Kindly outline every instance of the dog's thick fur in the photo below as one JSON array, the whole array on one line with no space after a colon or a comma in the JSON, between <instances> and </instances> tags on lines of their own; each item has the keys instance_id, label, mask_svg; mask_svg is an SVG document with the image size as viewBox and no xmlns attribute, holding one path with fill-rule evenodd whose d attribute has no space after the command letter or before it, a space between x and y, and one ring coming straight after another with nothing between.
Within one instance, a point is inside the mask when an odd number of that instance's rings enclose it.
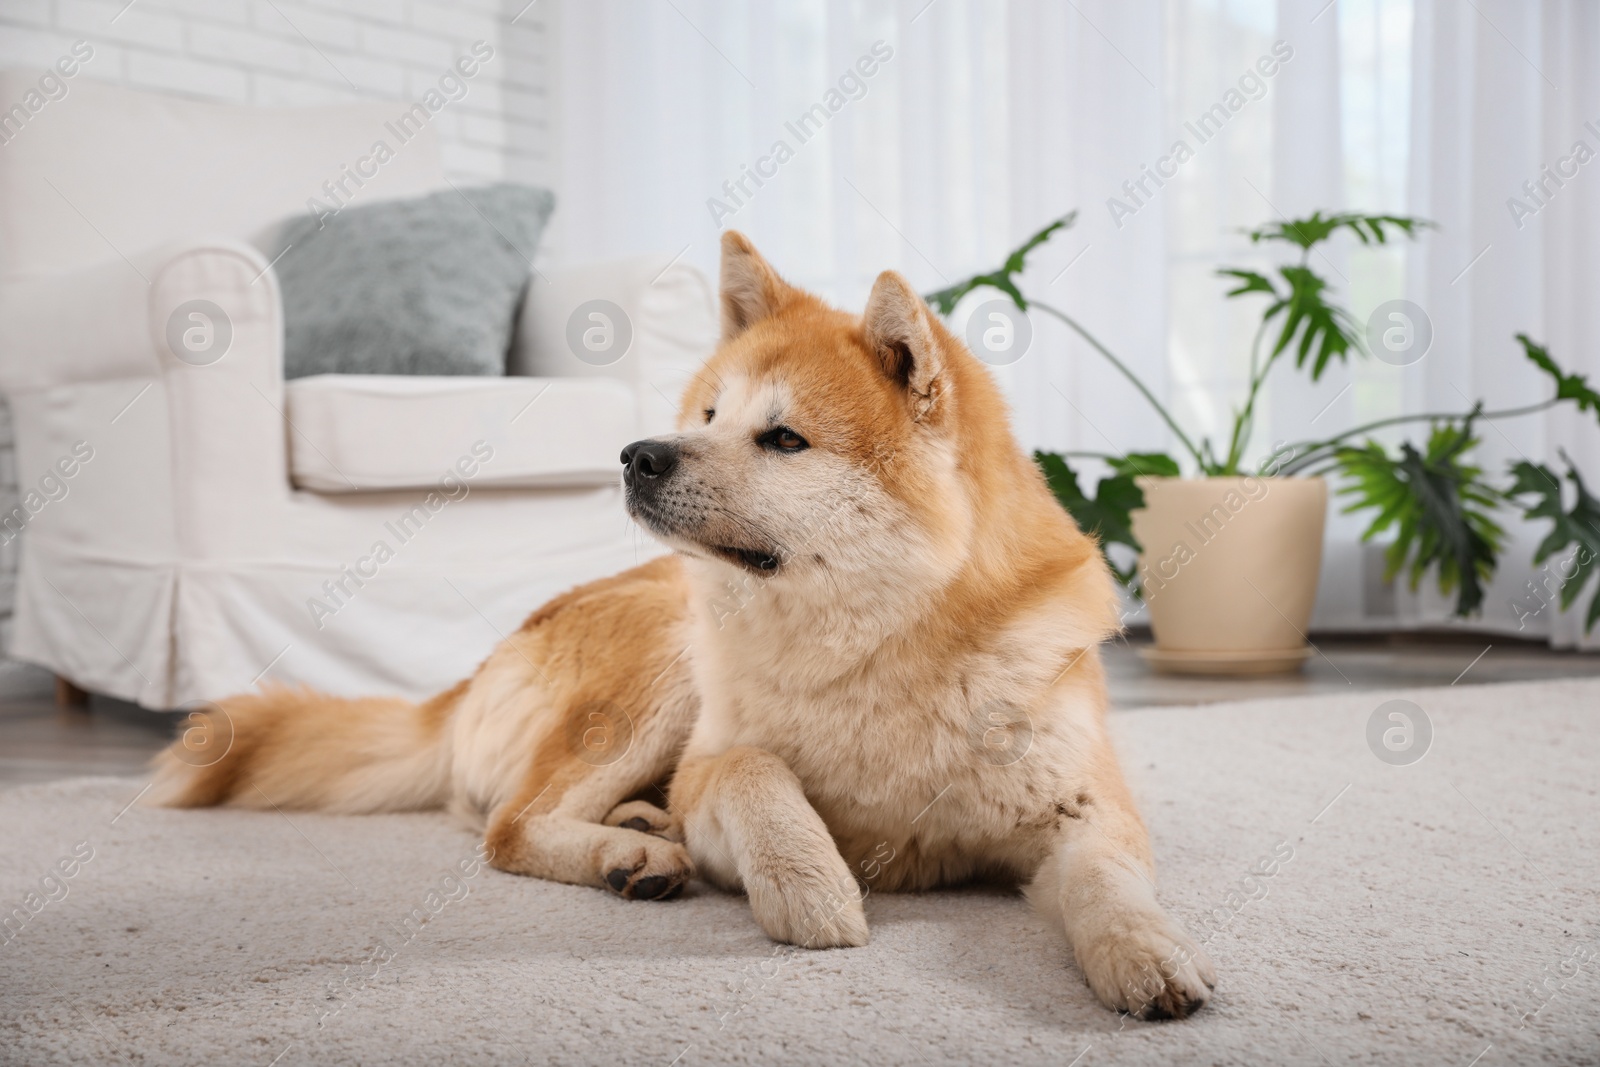
<instances>
[{"instance_id":1,"label":"dog's thick fur","mask_svg":"<svg viewBox=\"0 0 1600 1067\"><path fill-rule=\"evenodd\" d=\"M1147 838L1105 734L1105 685L1096 645L1118 627L1114 586L1093 542L1073 525L1008 431L1008 414L988 371L944 328L899 274L880 275L862 317L850 316L783 282L740 234L727 233L722 249L722 344L685 395L678 434L633 445L625 456L629 512L677 553L562 595L538 610L464 682L425 703L342 699L279 689L224 700L216 730L233 738L225 756L202 767L175 747L161 758L154 799L174 807L218 804L355 813L448 807L478 822L498 868L648 898L670 897L693 875L748 896L756 920L773 939L811 947L864 945L868 935L861 890L917 890L982 878L1019 885L1069 941L1089 985L1107 1006L1153 1018L1187 1015L1205 1002L1215 979L1207 958L1156 902Z\"/></svg>"}]
</instances>

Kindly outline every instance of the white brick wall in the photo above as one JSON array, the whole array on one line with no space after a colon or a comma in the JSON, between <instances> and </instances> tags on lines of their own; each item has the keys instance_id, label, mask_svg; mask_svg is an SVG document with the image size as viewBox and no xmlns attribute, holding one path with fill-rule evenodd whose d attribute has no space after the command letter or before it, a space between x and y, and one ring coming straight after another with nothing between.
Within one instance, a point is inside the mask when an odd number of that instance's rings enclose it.
<instances>
[{"instance_id":1,"label":"white brick wall","mask_svg":"<svg viewBox=\"0 0 1600 1067\"><path fill-rule=\"evenodd\" d=\"M548 185L553 175L548 153L547 0L528 5L527 0L132 0L0 0L0 67L47 67L81 37L95 45L95 58L83 68L85 77L135 87L162 90L200 98L264 105L302 105L365 99L413 99L478 39L493 45L496 56L439 128L445 168L453 179L484 180L503 178Z\"/></svg>"},{"instance_id":2,"label":"white brick wall","mask_svg":"<svg viewBox=\"0 0 1600 1067\"><path fill-rule=\"evenodd\" d=\"M0 68L41 68L53 64L79 38L94 44L94 57L80 76L127 86L175 92L190 97L260 105L309 105L365 99L414 100L479 39L496 49L467 96L439 115L436 123L445 170L453 180L514 180L549 186L554 176L550 159L547 32L549 0L375 0L132 0L0 0ZM9 413L0 402L0 515L17 506L17 485ZM0 640L6 639L13 597L17 542L0 545Z\"/></svg>"}]
</instances>

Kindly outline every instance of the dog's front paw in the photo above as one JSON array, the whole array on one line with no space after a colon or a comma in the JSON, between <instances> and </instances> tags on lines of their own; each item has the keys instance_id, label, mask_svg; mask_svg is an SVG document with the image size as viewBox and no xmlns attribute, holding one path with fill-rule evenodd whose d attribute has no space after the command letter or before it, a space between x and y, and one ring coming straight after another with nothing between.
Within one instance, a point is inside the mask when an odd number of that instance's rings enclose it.
<instances>
[{"instance_id":1,"label":"dog's front paw","mask_svg":"<svg viewBox=\"0 0 1600 1067\"><path fill-rule=\"evenodd\" d=\"M1093 992L1107 1007L1148 1020L1184 1018L1199 1010L1207 1001L1216 983L1215 969L1206 954L1166 916L1159 914L1128 918L1108 925L1112 928L1090 939L1075 954Z\"/></svg>"},{"instance_id":2,"label":"dog's front paw","mask_svg":"<svg viewBox=\"0 0 1600 1067\"><path fill-rule=\"evenodd\" d=\"M817 856L808 861L780 861L761 864L743 880L755 917L765 932L775 940L808 948L859 947L868 943L869 937L861 891L842 858L830 846L831 856Z\"/></svg>"},{"instance_id":3,"label":"dog's front paw","mask_svg":"<svg viewBox=\"0 0 1600 1067\"><path fill-rule=\"evenodd\" d=\"M625 898L640 900L672 899L694 875L694 868L688 853L681 845L652 836L631 832L615 835L621 840L607 839L600 850L598 869L607 888Z\"/></svg>"},{"instance_id":4,"label":"dog's front paw","mask_svg":"<svg viewBox=\"0 0 1600 1067\"><path fill-rule=\"evenodd\" d=\"M680 821L677 816L644 801L629 801L618 805L602 820L603 825L623 828L654 835L672 841L682 843L684 838Z\"/></svg>"}]
</instances>

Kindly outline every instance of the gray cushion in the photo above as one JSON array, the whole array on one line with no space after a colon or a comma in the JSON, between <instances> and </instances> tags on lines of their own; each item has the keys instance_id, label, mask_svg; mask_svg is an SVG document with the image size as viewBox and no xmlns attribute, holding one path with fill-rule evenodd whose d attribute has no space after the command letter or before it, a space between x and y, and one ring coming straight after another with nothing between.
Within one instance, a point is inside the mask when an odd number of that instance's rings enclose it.
<instances>
[{"instance_id":1,"label":"gray cushion","mask_svg":"<svg viewBox=\"0 0 1600 1067\"><path fill-rule=\"evenodd\" d=\"M530 259L555 202L551 192L527 186L503 183L457 191L452 189L413 199L349 207L321 223L309 214L285 221L277 232L272 250L284 300L286 379L321 374L503 375L515 314L530 274Z\"/></svg>"}]
</instances>

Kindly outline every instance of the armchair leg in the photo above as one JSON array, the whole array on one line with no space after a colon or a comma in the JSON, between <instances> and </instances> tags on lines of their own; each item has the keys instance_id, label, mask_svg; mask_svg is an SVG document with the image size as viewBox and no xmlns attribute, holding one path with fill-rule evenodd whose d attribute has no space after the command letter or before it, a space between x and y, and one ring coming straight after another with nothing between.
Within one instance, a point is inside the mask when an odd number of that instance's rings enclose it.
<instances>
[{"instance_id":1,"label":"armchair leg","mask_svg":"<svg viewBox=\"0 0 1600 1067\"><path fill-rule=\"evenodd\" d=\"M55 703L58 708L68 709L69 708L82 709L87 707L89 702L89 694L67 678L57 675L55 679Z\"/></svg>"}]
</instances>

